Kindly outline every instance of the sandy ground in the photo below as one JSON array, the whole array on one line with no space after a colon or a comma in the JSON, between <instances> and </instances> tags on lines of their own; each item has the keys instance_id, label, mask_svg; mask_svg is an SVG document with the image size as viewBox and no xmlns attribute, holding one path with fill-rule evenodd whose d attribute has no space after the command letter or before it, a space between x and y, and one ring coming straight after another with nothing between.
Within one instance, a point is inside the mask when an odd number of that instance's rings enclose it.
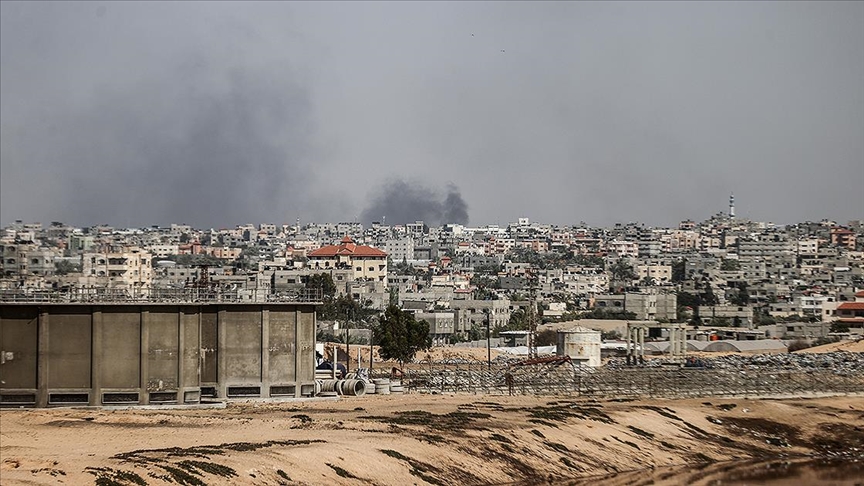
<instances>
[{"instance_id":1,"label":"sandy ground","mask_svg":"<svg viewBox=\"0 0 864 486\"><path fill-rule=\"evenodd\" d=\"M842 341L804 349L794 352L797 353L817 353L840 352L847 352L864 353L864 340L857 341Z\"/></svg>"},{"instance_id":2,"label":"sandy ground","mask_svg":"<svg viewBox=\"0 0 864 486\"><path fill-rule=\"evenodd\" d=\"M589 401L558 397L407 394L274 403L253 402L233 403L222 409L139 409L135 410L57 409L3 410L0 414L0 481L3 485L28 484L133 484L332 484L336 485L485 484L531 484L603 477L603 484L630 484L650 478L656 484L682 484L656 472L675 465L694 464L704 473L723 461L813 454L861 457L864 452L864 398L844 397L786 400L710 399L623 401ZM688 479L688 484L707 484L702 476Z\"/></svg>"},{"instance_id":3,"label":"sandy ground","mask_svg":"<svg viewBox=\"0 0 864 486\"><path fill-rule=\"evenodd\" d=\"M454 358L458 358L485 362L487 358L487 348L474 348L447 346L445 347L433 347L428 350L418 352L415 356L416 361L431 360L435 361ZM357 359L359 352L361 367L367 367L370 350L369 345L351 345L350 352L352 367L356 367ZM325 343L325 358L329 360L332 355L332 346L340 349L340 360L344 359L345 348L344 344ZM379 367L379 362L383 361L379 353L379 346L374 346L372 350L373 357L375 361L374 366ZM394 361L383 362L381 366L388 369L399 364ZM501 354L492 348L489 352L493 360Z\"/></svg>"}]
</instances>

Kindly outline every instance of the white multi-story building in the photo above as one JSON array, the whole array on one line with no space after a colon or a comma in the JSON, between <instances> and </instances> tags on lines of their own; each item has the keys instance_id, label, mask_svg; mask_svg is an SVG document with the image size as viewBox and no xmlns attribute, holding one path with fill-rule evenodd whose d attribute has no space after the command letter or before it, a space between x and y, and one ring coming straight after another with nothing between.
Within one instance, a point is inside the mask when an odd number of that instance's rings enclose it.
<instances>
[{"instance_id":1,"label":"white multi-story building","mask_svg":"<svg viewBox=\"0 0 864 486\"><path fill-rule=\"evenodd\" d=\"M659 284L671 282L672 276L672 267L667 265L638 265L635 269L640 280L650 278Z\"/></svg>"},{"instance_id":2,"label":"white multi-story building","mask_svg":"<svg viewBox=\"0 0 864 486\"><path fill-rule=\"evenodd\" d=\"M607 244L608 251L615 254L619 257L638 258L639 252L638 244L636 242L613 240Z\"/></svg>"},{"instance_id":3,"label":"white multi-story building","mask_svg":"<svg viewBox=\"0 0 864 486\"><path fill-rule=\"evenodd\" d=\"M385 242L385 250L393 263L399 263L403 261L410 261L414 259L414 242L413 238L407 237L406 238L394 239L390 239Z\"/></svg>"},{"instance_id":4,"label":"white multi-story building","mask_svg":"<svg viewBox=\"0 0 864 486\"><path fill-rule=\"evenodd\" d=\"M814 258L818 256L819 250L819 243L817 239L802 239L797 242L797 250L798 256L806 258Z\"/></svg>"},{"instance_id":5,"label":"white multi-story building","mask_svg":"<svg viewBox=\"0 0 864 486\"><path fill-rule=\"evenodd\" d=\"M156 245L151 245L146 248L155 257L160 258L164 258L173 255L179 254L179 245L165 244L160 244Z\"/></svg>"},{"instance_id":6,"label":"white multi-story building","mask_svg":"<svg viewBox=\"0 0 864 486\"><path fill-rule=\"evenodd\" d=\"M82 276L79 283L90 286L102 286L112 288L145 288L150 286L152 282L152 254L138 248L131 247L122 252L114 253L85 253L82 257Z\"/></svg>"}]
</instances>

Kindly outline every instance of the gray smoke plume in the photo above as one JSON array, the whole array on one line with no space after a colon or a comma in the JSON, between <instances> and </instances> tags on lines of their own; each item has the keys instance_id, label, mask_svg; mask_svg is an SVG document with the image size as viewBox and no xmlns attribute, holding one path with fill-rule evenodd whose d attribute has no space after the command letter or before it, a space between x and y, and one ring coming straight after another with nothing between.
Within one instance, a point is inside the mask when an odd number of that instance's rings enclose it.
<instances>
[{"instance_id":1,"label":"gray smoke plume","mask_svg":"<svg viewBox=\"0 0 864 486\"><path fill-rule=\"evenodd\" d=\"M115 70L103 83L78 82L75 101L58 95L58 103L34 103L32 113L20 109L16 118L4 107L2 156L4 182L32 183L30 201L10 197L13 191L4 184L4 207L11 213L39 212L46 218L81 225L106 223L123 227L179 222L201 227L224 227L247 222L283 222L315 195L310 186L311 133L314 127L309 88L292 72L289 61L272 54L272 64L226 54L227 50L205 50L183 45L142 66L132 65L133 74ZM242 22L228 21L213 43L251 49L261 41L244 33ZM126 51L112 52L104 55L123 55ZM88 63L98 65L98 61L86 57Z\"/></svg>"},{"instance_id":2,"label":"gray smoke plume","mask_svg":"<svg viewBox=\"0 0 864 486\"><path fill-rule=\"evenodd\" d=\"M422 221L429 225L435 226L448 223L467 224L468 220L467 205L463 199L457 186L451 183L446 186L446 195L442 197L441 193L426 186L397 179L385 183L362 214L362 221L367 224L373 221L381 221L385 219L388 224L402 224Z\"/></svg>"}]
</instances>

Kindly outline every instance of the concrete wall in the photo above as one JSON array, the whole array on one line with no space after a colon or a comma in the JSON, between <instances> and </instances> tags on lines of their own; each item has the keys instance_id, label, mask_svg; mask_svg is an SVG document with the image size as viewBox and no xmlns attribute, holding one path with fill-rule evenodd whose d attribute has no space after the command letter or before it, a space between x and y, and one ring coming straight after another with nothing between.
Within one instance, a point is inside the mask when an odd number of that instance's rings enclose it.
<instances>
[{"instance_id":1,"label":"concrete wall","mask_svg":"<svg viewBox=\"0 0 864 486\"><path fill-rule=\"evenodd\" d=\"M217 397L259 397L312 395L314 388L315 304L280 304L246 305L224 304L174 305L71 305L1 304L0 314L0 406L98 405L168 403L198 403L202 394Z\"/></svg>"}]
</instances>

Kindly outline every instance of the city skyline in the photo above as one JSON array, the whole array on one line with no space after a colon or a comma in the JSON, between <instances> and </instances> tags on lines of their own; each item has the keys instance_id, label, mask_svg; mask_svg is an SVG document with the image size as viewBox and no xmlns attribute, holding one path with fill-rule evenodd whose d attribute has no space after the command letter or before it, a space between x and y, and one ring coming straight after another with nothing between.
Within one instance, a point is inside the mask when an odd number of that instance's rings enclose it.
<instances>
[{"instance_id":1,"label":"city skyline","mask_svg":"<svg viewBox=\"0 0 864 486\"><path fill-rule=\"evenodd\" d=\"M198 227L227 227L249 222L337 221L440 222L453 217L469 224L507 224L520 216L551 223L602 226L635 220L660 228L725 212L728 195L735 192L737 217L783 224L828 218L841 223L861 218L864 202L864 62L858 48L864 44L864 3L467 3L243 3L32 3L2 2L0 20L0 227L17 220L136 227L182 222Z\"/></svg>"}]
</instances>

